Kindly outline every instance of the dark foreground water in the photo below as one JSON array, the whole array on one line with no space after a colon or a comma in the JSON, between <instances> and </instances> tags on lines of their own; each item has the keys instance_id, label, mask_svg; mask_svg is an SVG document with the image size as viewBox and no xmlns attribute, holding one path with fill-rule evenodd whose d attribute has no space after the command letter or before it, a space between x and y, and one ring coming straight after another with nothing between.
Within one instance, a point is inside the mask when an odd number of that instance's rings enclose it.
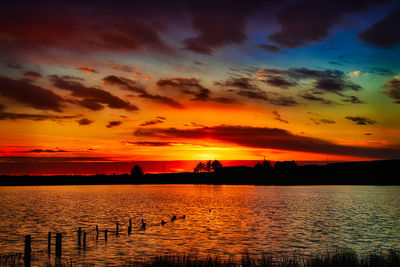
<instances>
[{"instance_id":1,"label":"dark foreground water","mask_svg":"<svg viewBox=\"0 0 400 267\"><path fill-rule=\"evenodd\" d=\"M32 234L32 251L47 250L47 232L63 232L63 256L82 261L100 264L119 263L128 257L132 258L166 252L191 252L200 255L214 254L221 255L239 255L245 250L254 253L265 251L276 255L295 252L306 255L321 251L344 247L352 248L361 253L371 252L379 250L400 249L400 187L354 186L229 186L207 185L120 185L100 186L89 186L6 187L0 187L0 254L11 252L23 251L24 235ZM78 248L76 231L79 226L88 232L86 249ZM101 232L104 228L110 230L107 243L102 231L97 241L94 229L97 224ZM129 217L134 224L131 236L126 235ZM148 225L146 231L139 230L139 221L142 217ZM181 216L186 214L186 220L169 221L172 215ZM118 236L114 233L116 220L119 222L121 232ZM162 219L168 223L163 226L159 225Z\"/></svg>"}]
</instances>

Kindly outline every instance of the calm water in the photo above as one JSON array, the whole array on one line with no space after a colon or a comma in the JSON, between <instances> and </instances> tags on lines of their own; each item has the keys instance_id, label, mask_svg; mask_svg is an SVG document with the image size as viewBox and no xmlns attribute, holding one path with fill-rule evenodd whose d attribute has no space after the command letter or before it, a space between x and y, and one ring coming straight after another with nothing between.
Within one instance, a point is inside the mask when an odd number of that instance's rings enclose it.
<instances>
[{"instance_id":1,"label":"calm water","mask_svg":"<svg viewBox=\"0 0 400 267\"><path fill-rule=\"evenodd\" d=\"M47 231L63 232L63 256L81 259L99 264L117 263L124 258L167 252L193 252L203 255L209 254L238 255L246 249L251 253L262 251L278 254L296 251L303 254L340 247L350 247L362 253L375 250L400 249L400 187L350 186L298 186L294 187L252 186L174 185L125 185L99 186L90 186L6 187L0 187L0 253L23 251L24 234L32 234L32 251L47 249ZM115 230L115 221L119 221L122 234L109 233L108 242L104 242L104 233L96 242L94 228L97 224L101 230ZM87 239L87 250L78 249L76 234L77 226L90 232ZM145 231L139 231L136 223L131 235L127 236L127 223L130 217L134 223L143 217L149 226ZM171 223L169 219L174 214L178 216L185 214L187 219ZM158 225L162 218L169 223L163 226Z\"/></svg>"}]
</instances>

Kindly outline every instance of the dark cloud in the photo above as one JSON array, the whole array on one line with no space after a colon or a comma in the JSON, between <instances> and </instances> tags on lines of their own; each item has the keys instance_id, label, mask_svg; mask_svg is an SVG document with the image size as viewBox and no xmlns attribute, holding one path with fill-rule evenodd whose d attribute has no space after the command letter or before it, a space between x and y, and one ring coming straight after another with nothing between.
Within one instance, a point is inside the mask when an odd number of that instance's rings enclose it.
<instances>
[{"instance_id":1,"label":"dark cloud","mask_svg":"<svg viewBox=\"0 0 400 267\"><path fill-rule=\"evenodd\" d=\"M165 96L149 94L150 93L143 93L140 95L138 95L142 98L151 100L157 103L159 103L167 105L174 108L180 109L184 109L185 107L184 105L171 98Z\"/></svg>"},{"instance_id":2,"label":"dark cloud","mask_svg":"<svg viewBox=\"0 0 400 267\"><path fill-rule=\"evenodd\" d=\"M329 35L332 28L341 21L342 18L345 14L358 13L369 10L378 5L389 1L364 0L346 1L348 0L326 1L301 0L291 2L279 11L276 16L281 27L280 31L273 34L268 37L269 40L274 42L283 47L293 48L301 46L305 46L313 42L319 42Z\"/></svg>"},{"instance_id":3,"label":"dark cloud","mask_svg":"<svg viewBox=\"0 0 400 267\"><path fill-rule=\"evenodd\" d=\"M91 52L96 51L116 51L120 53L143 51L149 52L175 53L167 42L179 35L177 32L190 33L181 40L184 49L197 53L210 55L218 49L231 45L242 44L247 38L246 27L250 19L259 23L261 17L262 28L268 27L272 16L276 13L277 20L281 27L279 31L269 36L269 39L278 45L260 44L260 48L273 52L280 52L281 46L290 48L307 45L311 42L317 42L328 36L332 28L339 23L345 14L358 14L388 2L390 0L318 1L312 0L284 1L238 0L233 2L229 0L210 1L212 0L196 1L179 0L171 1L156 0L140 1L99 1L95 2L87 0L54 2L44 0L39 3L30 1L20 1L3 5L0 11L0 31L2 35L0 46L2 50L20 55L22 51L34 51L38 52L59 50ZM360 35L361 39L370 44L387 47L398 44L396 26L398 21L397 8L385 18Z\"/></svg>"},{"instance_id":4,"label":"dark cloud","mask_svg":"<svg viewBox=\"0 0 400 267\"><path fill-rule=\"evenodd\" d=\"M341 94L343 91L350 90L357 91L361 90L361 86L355 84L350 81L340 78L330 78L328 79L321 79L317 80L314 88L318 90L326 91L331 93L335 93L339 95L343 95Z\"/></svg>"},{"instance_id":5,"label":"dark cloud","mask_svg":"<svg viewBox=\"0 0 400 267\"><path fill-rule=\"evenodd\" d=\"M382 86L382 88L386 88L389 90L382 92L393 99L394 99L395 103L396 103L400 104L400 79L392 79Z\"/></svg>"},{"instance_id":6,"label":"dark cloud","mask_svg":"<svg viewBox=\"0 0 400 267\"><path fill-rule=\"evenodd\" d=\"M119 109L123 109L129 111L133 111L138 110L138 107L118 97L103 89L94 87L89 87L85 86L81 83L73 79L67 77L63 77L55 75L51 75L50 78L54 86L60 89L69 91L73 97L82 98L86 101L82 106L92 109L96 105L92 104L95 102L98 103L97 108L102 104L106 104L110 108ZM81 101L77 103L82 103Z\"/></svg>"},{"instance_id":7,"label":"dark cloud","mask_svg":"<svg viewBox=\"0 0 400 267\"><path fill-rule=\"evenodd\" d=\"M260 89L255 85L254 86L253 81L251 78L245 77L231 77L231 78L225 81L219 82L215 82L215 85L229 87L235 88L243 90L256 90Z\"/></svg>"},{"instance_id":8,"label":"dark cloud","mask_svg":"<svg viewBox=\"0 0 400 267\"><path fill-rule=\"evenodd\" d=\"M325 140L303 136L293 134L285 130L276 128L261 127L239 126L221 125L219 126L206 127L191 129L165 128L149 128L145 129L141 128L134 133L136 136L164 138L180 140L182 139L189 140L211 140L229 143L247 147L307 152L316 153L355 156L375 158L400 158L400 149L393 147L379 147L381 148L371 147L349 146L336 144Z\"/></svg>"},{"instance_id":9,"label":"dark cloud","mask_svg":"<svg viewBox=\"0 0 400 267\"><path fill-rule=\"evenodd\" d=\"M228 90L237 94L237 95L246 97L252 99L256 99L266 101L271 104L275 105L284 106L294 106L299 104L293 97L287 96L280 96L272 98L265 92L253 83L259 81L252 78L246 77L232 77L225 81L215 82L214 84L218 86L222 86L232 88ZM289 85L293 85L294 83L287 82L282 79L277 79L273 81L276 77L270 77L269 80L263 81L268 83L270 79L276 86L279 84L281 87L285 87ZM278 95L276 92L274 95Z\"/></svg>"},{"instance_id":10,"label":"dark cloud","mask_svg":"<svg viewBox=\"0 0 400 267\"><path fill-rule=\"evenodd\" d=\"M154 95L147 92L144 86L140 83L136 81L122 77L118 77L113 75L111 75L104 78L103 77L103 82L106 84L119 86L121 89L139 93L139 97L143 98L144 99L148 99L154 102L164 104L170 106L174 108L183 109L184 107L182 104L171 98L164 96L158 95Z\"/></svg>"},{"instance_id":11,"label":"dark cloud","mask_svg":"<svg viewBox=\"0 0 400 267\"><path fill-rule=\"evenodd\" d=\"M21 103L39 110L52 110L60 113L65 101L62 97L56 94L52 91L32 84L26 81L22 80L16 80L5 77L0 76L0 94L5 97L16 100Z\"/></svg>"},{"instance_id":12,"label":"dark cloud","mask_svg":"<svg viewBox=\"0 0 400 267\"><path fill-rule=\"evenodd\" d=\"M114 69L125 72L129 73L136 72L135 68L131 66L127 65L119 64L114 63L113 65L112 63L112 69Z\"/></svg>"},{"instance_id":13,"label":"dark cloud","mask_svg":"<svg viewBox=\"0 0 400 267\"><path fill-rule=\"evenodd\" d=\"M145 88L142 84L137 81L118 76L112 75L105 77L103 79L104 84L109 85L117 85L121 87L122 89L138 93L143 93L145 92Z\"/></svg>"},{"instance_id":14,"label":"dark cloud","mask_svg":"<svg viewBox=\"0 0 400 267\"><path fill-rule=\"evenodd\" d=\"M237 99L226 97L216 97L212 98L213 101L224 104L239 104L241 103L236 100Z\"/></svg>"},{"instance_id":15,"label":"dark cloud","mask_svg":"<svg viewBox=\"0 0 400 267\"><path fill-rule=\"evenodd\" d=\"M266 101L270 100L269 99L266 93L260 90L261 91L251 91L243 90L240 90L236 91L238 95L248 97L246 98L257 99Z\"/></svg>"},{"instance_id":16,"label":"dark cloud","mask_svg":"<svg viewBox=\"0 0 400 267\"><path fill-rule=\"evenodd\" d=\"M376 23L369 28L358 36L360 40L370 45L383 48L389 48L394 47L400 44L400 30L398 26L400 23L400 6L391 11L390 13L381 20Z\"/></svg>"},{"instance_id":17,"label":"dark cloud","mask_svg":"<svg viewBox=\"0 0 400 267\"><path fill-rule=\"evenodd\" d=\"M97 100L91 99L85 99L81 100L78 100L73 103L75 103L81 106L94 111L102 110L104 107L104 106L100 104Z\"/></svg>"},{"instance_id":18,"label":"dark cloud","mask_svg":"<svg viewBox=\"0 0 400 267\"><path fill-rule=\"evenodd\" d=\"M258 47L268 51L272 53L279 53L283 51L278 47L278 46L266 44L258 44Z\"/></svg>"},{"instance_id":19,"label":"dark cloud","mask_svg":"<svg viewBox=\"0 0 400 267\"><path fill-rule=\"evenodd\" d=\"M273 111L274 119L287 124L290 123L286 120L282 119L280 114L276 111Z\"/></svg>"},{"instance_id":20,"label":"dark cloud","mask_svg":"<svg viewBox=\"0 0 400 267\"><path fill-rule=\"evenodd\" d=\"M77 121L79 125L88 125L92 123L93 123L93 121L86 118L83 118Z\"/></svg>"},{"instance_id":21,"label":"dark cloud","mask_svg":"<svg viewBox=\"0 0 400 267\"><path fill-rule=\"evenodd\" d=\"M372 125L376 123L376 121L370 119L365 117L355 116L356 117L351 116L347 116L346 119L354 122L355 124L360 125Z\"/></svg>"},{"instance_id":22,"label":"dark cloud","mask_svg":"<svg viewBox=\"0 0 400 267\"><path fill-rule=\"evenodd\" d=\"M202 54L212 54L214 50L227 45L243 43L242 42L248 38L245 34L245 26L248 18L256 11L266 3L261 1L254 1L250 4L246 1L242 0L236 1L233 3L228 0L221 0L217 2L213 1L188 1L192 15L194 29L198 31L199 35L195 37L186 38L183 42L185 49ZM268 2L268 6L272 6L272 2Z\"/></svg>"},{"instance_id":23,"label":"dark cloud","mask_svg":"<svg viewBox=\"0 0 400 267\"><path fill-rule=\"evenodd\" d=\"M32 150L22 151L18 151L18 153L59 153L70 152L70 151L58 149L30 149Z\"/></svg>"},{"instance_id":24,"label":"dark cloud","mask_svg":"<svg viewBox=\"0 0 400 267\"><path fill-rule=\"evenodd\" d=\"M103 1L95 4L91 1L65 2L55 3L51 1L43 1L39 4L26 1L22 3L11 3L3 7L0 13L0 30L5 38L1 39L0 46L4 47L11 46L13 50L30 50L43 51L48 48L54 48L72 51L76 50L87 51L99 50L134 51L145 48L164 51L168 49L167 45L161 40L160 35L166 28L160 21L168 21L171 15L176 12L171 4L169 9L160 1L151 1L159 5L163 12L154 8L150 9L151 3L125 2L117 4ZM87 14L97 14L93 16Z\"/></svg>"},{"instance_id":25,"label":"dark cloud","mask_svg":"<svg viewBox=\"0 0 400 267\"><path fill-rule=\"evenodd\" d=\"M122 124L122 122L120 121L111 121L105 126L108 128L110 128L118 126Z\"/></svg>"},{"instance_id":26,"label":"dark cloud","mask_svg":"<svg viewBox=\"0 0 400 267\"><path fill-rule=\"evenodd\" d=\"M268 79L264 81L264 82L268 84L276 87L285 88L285 89L291 87L297 86L297 84L296 82L292 82L284 79L278 76L274 76L276 77L271 77Z\"/></svg>"},{"instance_id":27,"label":"dark cloud","mask_svg":"<svg viewBox=\"0 0 400 267\"><path fill-rule=\"evenodd\" d=\"M5 162L26 163L37 163L41 162L45 163L54 162L109 162L114 160L104 157L67 157L45 156L36 156L32 157L22 156L7 156L5 157L0 157L0 162Z\"/></svg>"},{"instance_id":28,"label":"dark cloud","mask_svg":"<svg viewBox=\"0 0 400 267\"><path fill-rule=\"evenodd\" d=\"M80 117L80 115L74 115L70 116L66 115L67 116L61 116L49 114L31 114L21 113L5 112L0 110L0 120L21 120L19 119L38 121L48 120L59 121L73 119Z\"/></svg>"},{"instance_id":29,"label":"dark cloud","mask_svg":"<svg viewBox=\"0 0 400 267\"><path fill-rule=\"evenodd\" d=\"M56 3L49 1L43 1L39 4L26 1L22 3L9 3L3 7L0 13L0 30L3 36L1 46L21 50L55 48L73 51L79 49L84 51L103 50L123 51L151 50L172 52L170 48L161 37L168 31L181 31L183 24L187 30L193 29L197 32L181 41L185 49L202 54L211 54L217 49L228 45L239 44L246 40L245 28L247 21L255 12L259 12L263 6L267 10L277 5L274 1L265 1L255 0L250 4L244 0L232 2L227 0L216 1L190 1L180 0L172 1L150 0L145 3L138 1L124 1L116 3L107 1L94 2L90 1L71 1ZM91 17L87 14L97 14Z\"/></svg>"},{"instance_id":30,"label":"dark cloud","mask_svg":"<svg viewBox=\"0 0 400 267\"><path fill-rule=\"evenodd\" d=\"M352 96L345 96L345 98L341 100L344 102L346 102L354 104L361 104L365 103L358 98L359 97L354 96L350 95Z\"/></svg>"},{"instance_id":31,"label":"dark cloud","mask_svg":"<svg viewBox=\"0 0 400 267\"><path fill-rule=\"evenodd\" d=\"M197 65L204 65L204 63L200 61L195 61L193 62Z\"/></svg>"},{"instance_id":32,"label":"dark cloud","mask_svg":"<svg viewBox=\"0 0 400 267\"><path fill-rule=\"evenodd\" d=\"M317 125L324 124L333 124L337 123L333 120L327 119L316 119L310 118L311 121L313 121L313 123Z\"/></svg>"},{"instance_id":33,"label":"dark cloud","mask_svg":"<svg viewBox=\"0 0 400 267\"><path fill-rule=\"evenodd\" d=\"M257 71L257 73L263 81L278 86L285 87L296 86L298 82L305 80L308 81L315 81L314 90L333 93L341 95L343 91L351 90L356 91L361 90L361 86L358 85L347 79L347 78L344 72L337 70L317 70L305 68L291 68L289 69L262 69ZM315 101L321 101L321 99L313 99L309 94L305 94L303 98ZM285 76L285 79L281 78Z\"/></svg>"},{"instance_id":34,"label":"dark cloud","mask_svg":"<svg viewBox=\"0 0 400 267\"><path fill-rule=\"evenodd\" d=\"M82 67L77 67L77 70L79 70L83 72L90 73L99 73L98 71L91 67L84 67L80 66Z\"/></svg>"},{"instance_id":35,"label":"dark cloud","mask_svg":"<svg viewBox=\"0 0 400 267\"><path fill-rule=\"evenodd\" d=\"M161 79L156 82L156 83L159 87L166 88L172 88L177 90L183 94L191 95L195 97L190 100L197 101L205 101L212 100L209 95L211 94L210 90L206 88L201 85L199 80L194 78L182 78L178 77L176 78Z\"/></svg>"},{"instance_id":36,"label":"dark cloud","mask_svg":"<svg viewBox=\"0 0 400 267\"><path fill-rule=\"evenodd\" d=\"M140 141L136 142L127 142L127 143L136 145L141 146L153 146L157 147L166 146L171 146L176 143L174 142L169 142L161 141L157 142L147 141Z\"/></svg>"},{"instance_id":37,"label":"dark cloud","mask_svg":"<svg viewBox=\"0 0 400 267\"><path fill-rule=\"evenodd\" d=\"M302 98L310 101L314 101L319 102L323 104L329 105L333 104L333 102L329 100L325 99L321 97L318 97L310 93L304 93L299 95L301 96L299 97L303 97Z\"/></svg>"},{"instance_id":38,"label":"dark cloud","mask_svg":"<svg viewBox=\"0 0 400 267\"><path fill-rule=\"evenodd\" d=\"M285 96L280 96L274 99L268 99L268 102L271 104L281 106L285 106L289 107L290 106L297 106L299 104L293 97Z\"/></svg>"},{"instance_id":39,"label":"dark cloud","mask_svg":"<svg viewBox=\"0 0 400 267\"><path fill-rule=\"evenodd\" d=\"M140 126L144 126L142 127L146 126L158 124L163 123L165 123L163 122L167 119L164 117L158 117L154 120L145 121L144 123L140 124Z\"/></svg>"},{"instance_id":40,"label":"dark cloud","mask_svg":"<svg viewBox=\"0 0 400 267\"><path fill-rule=\"evenodd\" d=\"M26 71L24 74L25 77L27 78L31 78L35 79L44 77L38 72L34 71Z\"/></svg>"},{"instance_id":41,"label":"dark cloud","mask_svg":"<svg viewBox=\"0 0 400 267\"><path fill-rule=\"evenodd\" d=\"M323 70L319 70L304 68L300 68L278 69L273 69L269 68L257 70L259 75L263 77L267 77L269 78L283 76L292 79L296 80L307 79L318 79L341 78L345 78L345 73L339 70L329 70L331 69Z\"/></svg>"},{"instance_id":42,"label":"dark cloud","mask_svg":"<svg viewBox=\"0 0 400 267\"><path fill-rule=\"evenodd\" d=\"M363 135L365 135L369 136L374 134L371 133L366 133Z\"/></svg>"}]
</instances>

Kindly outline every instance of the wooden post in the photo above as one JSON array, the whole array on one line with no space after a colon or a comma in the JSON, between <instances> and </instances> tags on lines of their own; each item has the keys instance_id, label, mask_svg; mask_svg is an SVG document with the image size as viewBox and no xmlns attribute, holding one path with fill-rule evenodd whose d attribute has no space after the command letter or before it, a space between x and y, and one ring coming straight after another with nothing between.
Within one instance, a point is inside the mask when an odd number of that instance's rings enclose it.
<instances>
[{"instance_id":1,"label":"wooden post","mask_svg":"<svg viewBox=\"0 0 400 267\"><path fill-rule=\"evenodd\" d=\"M119 233L119 224L117 220L116 225L116 235L120 234Z\"/></svg>"},{"instance_id":2,"label":"wooden post","mask_svg":"<svg viewBox=\"0 0 400 267\"><path fill-rule=\"evenodd\" d=\"M51 233L49 230L48 235L48 254L50 254L51 250Z\"/></svg>"},{"instance_id":3,"label":"wooden post","mask_svg":"<svg viewBox=\"0 0 400 267\"><path fill-rule=\"evenodd\" d=\"M31 265L31 235L25 235L25 241L24 258L24 262L26 267L32 266Z\"/></svg>"},{"instance_id":4,"label":"wooden post","mask_svg":"<svg viewBox=\"0 0 400 267\"><path fill-rule=\"evenodd\" d=\"M83 248L86 249L86 234L87 234L84 230L83 235Z\"/></svg>"},{"instance_id":5,"label":"wooden post","mask_svg":"<svg viewBox=\"0 0 400 267\"><path fill-rule=\"evenodd\" d=\"M60 258L62 253L62 234L60 233L56 233L56 243L55 248L56 252L55 250L56 256L58 258Z\"/></svg>"},{"instance_id":6,"label":"wooden post","mask_svg":"<svg viewBox=\"0 0 400 267\"><path fill-rule=\"evenodd\" d=\"M105 241L107 241L107 237L108 231L109 230L105 229Z\"/></svg>"},{"instance_id":7,"label":"wooden post","mask_svg":"<svg viewBox=\"0 0 400 267\"><path fill-rule=\"evenodd\" d=\"M98 240L99 232L98 226L96 224L96 240Z\"/></svg>"},{"instance_id":8,"label":"wooden post","mask_svg":"<svg viewBox=\"0 0 400 267\"><path fill-rule=\"evenodd\" d=\"M129 220L128 233L129 236L131 233L132 226L132 222L130 218Z\"/></svg>"},{"instance_id":9,"label":"wooden post","mask_svg":"<svg viewBox=\"0 0 400 267\"><path fill-rule=\"evenodd\" d=\"M78 246L81 246L81 238L82 230L80 226L78 229Z\"/></svg>"}]
</instances>

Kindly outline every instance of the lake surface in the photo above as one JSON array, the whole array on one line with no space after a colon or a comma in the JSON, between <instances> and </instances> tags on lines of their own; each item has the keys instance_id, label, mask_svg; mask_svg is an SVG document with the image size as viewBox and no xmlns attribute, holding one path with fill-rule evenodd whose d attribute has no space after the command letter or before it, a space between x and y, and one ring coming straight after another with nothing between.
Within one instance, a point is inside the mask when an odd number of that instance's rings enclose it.
<instances>
[{"instance_id":1,"label":"lake surface","mask_svg":"<svg viewBox=\"0 0 400 267\"><path fill-rule=\"evenodd\" d=\"M245 250L254 253L265 251L274 255L296 252L304 255L340 247L348 247L362 253L379 250L400 249L400 187L356 186L231 186L209 185L97 185L87 186L0 187L0 254L11 252L24 251L24 235L32 234L32 251L47 250L47 232L63 232L63 256L99 264L117 264L128 257L132 258L166 252L192 252L201 255L213 254L224 255L239 255ZM87 231L87 249L80 249L77 244L77 231L78 226ZM102 232L96 241L95 225L101 230L115 231L115 221L119 221L120 235L109 231L107 243ZM149 227L144 231L140 230L138 221L143 218ZM131 235L127 235L127 228L130 217L134 225ZM181 216L185 214L187 218L169 222L172 215ZM159 225L162 219L168 223L163 226Z\"/></svg>"}]
</instances>

